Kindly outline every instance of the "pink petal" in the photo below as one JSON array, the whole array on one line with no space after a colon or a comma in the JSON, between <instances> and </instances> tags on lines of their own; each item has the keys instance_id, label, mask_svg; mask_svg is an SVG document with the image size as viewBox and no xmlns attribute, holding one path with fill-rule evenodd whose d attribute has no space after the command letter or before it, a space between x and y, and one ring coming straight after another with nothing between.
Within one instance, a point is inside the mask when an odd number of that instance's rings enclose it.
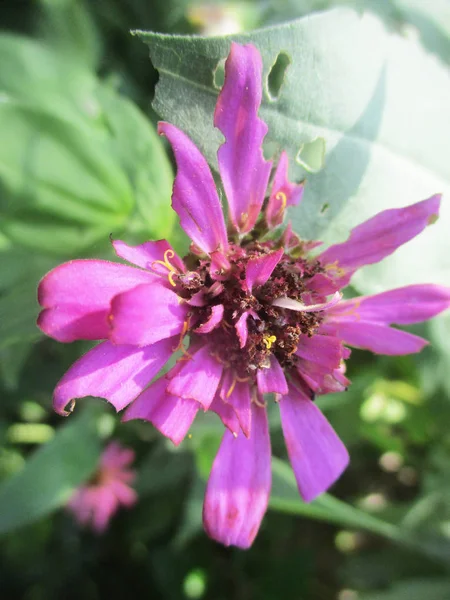
<instances>
[{"instance_id":1,"label":"pink petal","mask_svg":"<svg viewBox=\"0 0 450 600\"><path fill-rule=\"evenodd\" d=\"M342 342L338 338L325 335L314 334L311 338L306 335L301 335L299 341L296 354L302 358L322 365L330 370L338 368L342 357Z\"/></svg>"},{"instance_id":2,"label":"pink petal","mask_svg":"<svg viewBox=\"0 0 450 600\"><path fill-rule=\"evenodd\" d=\"M356 298L342 302L330 311L330 315L333 321L338 320L368 321L387 324L411 324L421 322L431 318L450 307L450 288L431 284L424 284L420 285L412 285L392 290L375 295Z\"/></svg>"},{"instance_id":3,"label":"pink petal","mask_svg":"<svg viewBox=\"0 0 450 600\"><path fill-rule=\"evenodd\" d=\"M219 416L223 423L230 431L235 437L239 434L240 430L240 423L236 413L232 406L221 399L221 398L217 393L214 399L210 406L209 410L213 411Z\"/></svg>"},{"instance_id":4,"label":"pink petal","mask_svg":"<svg viewBox=\"0 0 450 600\"><path fill-rule=\"evenodd\" d=\"M227 546L232 545L245 549L251 546L267 508L271 484L271 452L267 417L265 409L252 405L252 434L249 439L241 435L236 438L228 431L226 431L214 462L206 489L203 513L203 521L206 532L210 537Z\"/></svg>"},{"instance_id":5,"label":"pink petal","mask_svg":"<svg viewBox=\"0 0 450 600\"><path fill-rule=\"evenodd\" d=\"M186 435L200 407L198 403L193 400L177 397L167 392L168 380L164 377L157 380L136 399L127 410L121 420L126 421L134 419L143 419L152 423L161 433L172 441L176 445L180 444Z\"/></svg>"},{"instance_id":6,"label":"pink petal","mask_svg":"<svg viewBox=\"0 0 450 600\"><path fill-rule=\"evenodd\" d=\"M92 503L92 526L95 531L100 534L106 530L112 517L117 511L119 507L119 503L113 491L108 487L99 487L94 490L95 495L95 499Z\"/></svg>"},{"instance_id":7,"label":"pink petal","mask_svg":"<svg viewBox=\"0 0 450 600\"><path fill-rule=\"evenodd\" d=\"M281 422L289 458L293 468L301 496L307 502L311 501L330 487L347 467L349 458L347 450L326 419L314 403L299 390L291 386L289 394L283 397L279 404L281 415Z\"/></svg>"},{"instance_id":8,"label":"pink petal","mask_svg":"<svg viewBox=\"0 0 450 600\"><path fill-rule=\"evenodd\" d=\"M209 346L204 346L194 354L191 359L184 362L178 372L171 380L167 388L170 393L181 398L193 399L200 403L206 411L212 402L216 393L221 378L223 367L216 358L211 355L211 350Z\"/></svg>"},{"instance_id":9,"label":"pink petal","mask_svg":"<svg viewBox=\"0 0 450 600\"><path fill-rule=\"evenodd\" d=\"M329 265L329 271L342 287L348 283L353 273L362 266L378 262L395 251L399 247L416 236L424 230L426 226L433 223L438 215L441 196L435 195L428 199L403 208L385 210L353 229L349 238L346 242L332 246L318 257L321 263L325 266Z\"/></svg>"},{"instance_id":10,"label":"pink petal","mask_svg":"<svg viewBox=\"0 0 450 600\"><path fill-rule=\"evenodd\" d=\"M219 325L222 320L224 311L224 306L220 304L219 305L215 305L211 307L211 314L205 323L193 330L197 333L206 334L204 333L209 333Z\"/></svg>"},{"instance_id":11,"label":"pink petal","mask_svg":"<svg viewBox=\"0 0 450 600\"><path fill-rule=\"evenodd\" d=\"M109 338L115 344L127 344L141 346L152 344L158 341L181 333L184 325L189 308L174 292L158 284L141 285L131 290L116 296L112 299L109 319L110 323L110 331Z\"/></svg>"},{"instance_id":12,"label":"pink petal","mask_svg":"<svg viewBox=\"0 0 450 600\"><path fill-rule=\"evenodd\" d=\"M141 349L131 346L116 346L107 341L100 344L91 350L75 362L58 383L55 389L53 399L53 406L55 411L62 416L68 416L73 408L73 404L67 412L66 406L76 399L91 396L104 398L112 404L117 411L121 410L140 394L143 390L171 356L173 347L176 343L176 339L167 339Z\"/></svg>"},{"instance_id":13,"label":"pink petal","mask_svg":"<svg viewBox=\"0 0 450 600\"><path fill-rule=\"evenodd\" d=\"M220 396L225 403L232 407L239 421L240 426L245 436L249 438L251 430L251 392L249 383L244 381L237 381L235 375L231 370L227 370L224 375L221 389Z\"/></svg>"},{"instance_id":14,"label":"pink petal","mask_svg":"<svg viewBox=\"0 0 450 600\"><path fill-rule=\"evenodd\" d=\"M260 286L267 282L285 252L282 248L276 251L256 258L250 259L247 264L246 271L246 283L249 293L251 293L254 286Z\"/></svg>"},{"instance_id":15,"label":"pink petal","mask_svg":"<svg viewBox=\"0 0 450 600\"><path fill-rule=\"evenodd\" d=\"M401 355L420 352L428 343L425 339L409 333L395 329L384 324L361 321L347 321L341 320L333 322L336 330L336 334L347 344L360 348L366 349L378 354L395 355Z\"/></svg>"},{"instance_id":16,"label":"pink petal","mask_svg":"<svg viewBox=\"0 0 450 600\"><path fill-rule=\"evenodd\" d=\"M275 299L271 304L278 307L301 312L314 312L326 310L334 306L341 300L342 296L341 292L336 292L331 299L326 302L316 304L312 304L306 305L294 299L286 297L282 297Z\"/></svg>"},{"instance_id":17,"label":"pink petal","mask_svg":"<svg viewBox=\"0 0 450 600\"><path fill-rule=\"evenodd\" d=\"M166 260L178 271L184 273L186 269L182 260L175 252L172 247L165 239L156 241L149 241L137 246L130 246L120 240L113 240L112 244L117 255L121 258L135 265L167 278L168 268L160 263Z\"/></svg>"},{"instance_id":18,"label":"pink petal","mask_svg":"<svg viewBox=\"0 0 450 600\"><path fill-rule=\"evenodd\" d=\"M285 376L282 368L275 356L272 354L270 357L270 368L266 369L262 368L258 369L257 374L257 381L258 389L261 394L270 393L284 394L288 393L288 388Z\"/></svg>"},{"instance_id":19,"label":"pink petal","mask_svg":"<svg viewBox=\"0 0 450 600\"><path fill-rule=\"evenodd\" d=\"M109 443L101 455L100 464L100 469L120 469L129 465L135 460L135 454L132 449L123 447L118 443L113 441ZM159 344L154 345L158 346Z\"/></svg>"},{"instance_id":20,"label":"pink petal","mask_svg":"<svg viewBox=\"0 0 450 600\"><path fill-rule=\"evenodd\" d=\"M230 218L237 231L244 233L252 229L261 210L270 174L271 162L263 160L262 143L267 131L267 126L257 115L261 103L262 85L262 64L261 57L257 49L251 45L240 45L233 42L225 66L225 82L219 95L214 116L214 125L225 135L225 141L218 151L219 170L229 205Z\"/></svg>"},{"instance_id":21,"label":"pink petal","mask_svg":"<svg viewBox=\"0 0 450 600\"><path fill-rule=\"evenodd\" d=\"M136 491L118 479L115 479L108 483L109 489L113 492L117 499L119 504L123 506L128 508L132 506L136 503L138 498Z\"/></svg>"},{"instance_id":22,"label":"pink petal","mask_svg":"<svg viewBox=\"0 0 450 600\"><path fill-rule=\"evenodd\" d=\"M79 339L94 340L108 338L108 325L107 318L111 299L117 294L153 280L152 276L144 271L124 265L101 260L75 260L60 265L45 275L38 287L38 301L44 309L40 314L37 323L43 332L61 342L69 342Z\"/></svg>"},{"instance_id":23,"label":"pink petal","mask_svg":"<svg viewBox=\"0 0 450 600\"><path fill-rule=\"evenodd\" d=\"M252 316L255 320L260 318L254 311L250 310L242 313L235 325L236 332L238 336L241 349L244 348L246 344L248 336L248 331L247 320L249 316Z\"/></svg>"},{"instance_id":24,"label":"pink petal","mask_svg":"<svg viewBox=\"0 0 450 600\"><path fill-rule=\"evenodd\" d=\"M185 134L169 123L161 122L158 125L158 133L167 137L172 146L177 166L177 173L173 187L172 206L179 216L181 226L194 243L207 254L219 249L226 250L228 246L226 230L221 206L212 175L205 159L195 145Z\"/></svg>"},{"instance_id":25,"label":"pink petal","mask_svg":"<svg viewBox=\"0 0 450 600\"><path fill-rule=\"evenodd\" d=\"M273 228L279 225L283 222L286 207L296 205L298 205L302 198L304 190L304 183L296 184L290 183L288 179L288 158L287 154L284 150L281 154L274 177L271 193L265 214L267 224L269 228Z\"/></svg>"}]
</instances>

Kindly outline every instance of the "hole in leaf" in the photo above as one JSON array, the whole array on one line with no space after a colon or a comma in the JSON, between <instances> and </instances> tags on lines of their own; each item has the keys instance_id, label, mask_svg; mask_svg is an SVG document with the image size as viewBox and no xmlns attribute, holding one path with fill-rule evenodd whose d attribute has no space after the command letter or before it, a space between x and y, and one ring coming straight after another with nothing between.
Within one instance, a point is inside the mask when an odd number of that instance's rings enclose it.
<instances>
[{"instance_id":1,"label":"hole in leaf","mask_svg":"<svg viewBox=\"0 0 450 600\"><path fill-rule=\"evenodd\" d=\"M219 90L221 89L224 83L225 73L225 63L226 59L224 58L219 61L213 73L213 83L215 88Z\"/></svg>"},{"instance_id":2,"label":"hole in leaf","mask_svg":"<svg viewBox=\"0 0 450 600\"><path fill-rule=\"evenodd\" d=\"M320 209L320 213L323 214L329 209L329 205L328 203L324 203Z\"/></svg>"},{"instance_id":3,"label":"hole in leaf","mask_svg":"<svg viewBox=\"0 0 450 600\"><path fill-rule=\"evenodd\" d=\"M280 52L268 75L267 80L268 92L271 100L278 100L282 86L284 82L286 71L291 62L290 57L284 52Z\"/></svg>"},{"instance_id":4,"label":"hole in leaf","mask_svg":"<svg viewBox=\"0 0 450 600\"><path fill-rule=\"evenodd\" d=\"M325 160L326 143L324 138L319 137L309 142L307 142L301 145L296 157L296 162L309 172L316 173L320 171L324 164Z\"/></svg>"}]
</instances>

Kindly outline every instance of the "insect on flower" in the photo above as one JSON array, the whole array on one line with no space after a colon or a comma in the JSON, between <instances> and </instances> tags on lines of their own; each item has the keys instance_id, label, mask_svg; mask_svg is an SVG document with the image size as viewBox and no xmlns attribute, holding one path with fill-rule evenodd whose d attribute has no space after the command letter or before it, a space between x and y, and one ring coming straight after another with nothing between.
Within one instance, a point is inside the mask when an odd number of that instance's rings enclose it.
<instances>
[{"instance_id":1,"label":"insect on flower","mask_svg":"<svg viewBox=\"0 0 450 600\"><path fill-rule=\"evenodd\" d=\"M313 400L314 395L346 390L345 361L351 355L347 345L391 355L419 352L427 343L424 339L390 326L421 322L445 310L450 304L450 290L436 285L414 285L371 296L342 301L342 291L358 268L382 260L436 219L441 198L437 195L411 206L384 211L352 230L349 239L313 256L310 251L320 244L300 240L289 226L282 228L286 207L300 203L304 185L289 182L287 154L282 153L268 189L272 163L263 158L262 143L268 127L258 116L262 91L262 60L255 46L232 44L225 68L225 81L216 105L214 123L226 139L218 151L218 165L229 209L228 230L211 172L199 150L185 134L170 123L160 122L158 132L170 141L178 168L171 203L192 243L189 254L181 259L166 240L150 241L134 248L121 241L113 241L116 254L136 267L100 260L75 260L59 266L44 277L39 286L39 300L43 308L37 324L48 335L64 343L79 339L104 340L78 360L58 383L54 396L54 409L64 416L75 399L90 395L106 398L118 411L128 406L123 420L145 419L176 444L182 442L199 409L217 412L226 428L207 486L204 508L204 525L209 535L223 544L250 547L267 507L271 483L271 453L266 405L268 394L273 394L279 406L287 450L302 497L309 502L331 486L348 464L348 452ZM182 353L174 368L149 385L151 380L176 350Z\"/></svg>"}]
</instances>

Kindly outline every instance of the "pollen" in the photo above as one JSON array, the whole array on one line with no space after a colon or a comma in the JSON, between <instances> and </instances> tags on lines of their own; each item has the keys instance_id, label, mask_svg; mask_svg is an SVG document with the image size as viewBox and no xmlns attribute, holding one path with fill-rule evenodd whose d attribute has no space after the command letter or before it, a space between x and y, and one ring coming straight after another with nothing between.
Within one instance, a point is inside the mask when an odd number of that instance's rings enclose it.
<instances>
[{"instance_id":1,"label":"pollen","mask_svg":"<svg viewBox=\"0 0 450 600\"><path fill-rule=\"evenodd\" d=\"M278 216L282 215L287 205L287 197L285 193L280 191L275 195L275 199L281 202L281 205L276 216L278 217Z\"/></svg>"},{"instance_id":2,"label":"pollen","mask_svg":"<svg viewBox=\"0 0 450 600\"><path fill-rule=\"evenodd\" d=\"M272 346L276 341L277 340L276 336L272 335L269 335L265 334L262 340L268 350L270 350Z\"/></svg>"}]
</instances>

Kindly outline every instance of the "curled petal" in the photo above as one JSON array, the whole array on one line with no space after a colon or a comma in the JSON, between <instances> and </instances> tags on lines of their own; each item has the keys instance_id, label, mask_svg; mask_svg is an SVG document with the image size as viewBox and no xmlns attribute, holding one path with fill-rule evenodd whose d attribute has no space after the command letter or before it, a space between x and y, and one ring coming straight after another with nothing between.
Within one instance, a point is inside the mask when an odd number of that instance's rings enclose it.
<instances>
[{"instance_id":1,"label":"curled petal","mask_svg":"<svg viewBox=\"0 0 450 600\"><path fill-rule=\"evenodd\" d=\"M375 295L356 298L341 302L329 312L332 321L338 320L351 321L367 321L386 324L411 324L421 322L429 319L450 307L450 288L431 284L424 284L420 285L411 285Z\"/></svg>"},{"instance_id":2,"label":"curled petal","mask_svg":"<svg viewBox=\"0 0 450 600\"><path fill-rule=\"evenodd\" d=\"M271 193L265 214L266 221L269 228L273 228L281 224L284 218L285 210L288 206L298 205L302 198L304 190L304 183L296 184L290 183L288 179L288 158L287 154L284 150L281 154L274 177Z\"/></svg>"},{"instance_id":3,"label":"curled petal","mask_svg":"<svg viewBox=\"0 0 450 600\"><path fill-rule=\"evenodd\" d=\"M441 197L439 194L428 199L403 208L385 210L353 229L349 238L346 242L332 246L323 253L317 257L341 287L347 284L355 271L362 266L378 262L392 253L399 247L416 236L424 230L427 225L434 223L438 215Z\"/></svg>"},{"instance_id":4,"label":"curled petal","mask_svg":"<svg viewBox=\"0 0 450 600\"><path fill-rule=\"evenodd\" d=\"M130 406L125 413L122 420L127 421L135 419L142 419L151 422L159 431L176 445L180 444L186 435L200 407L198 403L193 400L181 398L173 395L167 391L168 381L164 376L149 386Z\"/></svg>"},{"instance_id":5,"label":"curled petal","mask_svg":"<svg viewBox=\"0 0 450 600\"><path fill-rule=\"evenodd\" d=\"M223 367L221 363L212 355L209 346L203 346L188 360L179 367L176 364L177 371L176 375L170 380L168 387L168 391L172 394L183 398L196 400L206 411L210 406L216 393L221 378Z\"/></svg>"},{"instance_id":6,"label":"curled petal","mask_svg":"<svg viewBox=\"0 0 450 600\"><path fill-rule=\"evenodd\" d=\"M255 319L259 319L258 315L254 311L250 310L242 313L235 325L236 332L238 336L241 349L244 348L246 344L248 336L248 331L247 320L250 315Z\"/></svg>"},{"instance_id":7,"label":"curled petal","mask_svg":"<svg viewBox=\"0 0 450 600\"><path fill-rule=\"evenodd\" d=\"M207 162L193 142L182 132L169 123L162 122L158 123L158 133L167 137L172 147L177 165L177 173L173 187L172 204L180 219L181 226L197 247L208 254L217 250L226 250L228 245L224 219L220 202L212 175Z\"/></svg>"},{"instance_id":8,"label":"curled petal","mask_svg":"<svg viewBox=\"0 0 450 600\"><path fill-rule=\"evenodd\" d=\"M44 333L61 342L69 342L80 339L95 340L107 338L109 332L107 319L111 300L115 295L131 289L144 283L149 283L155 279L144 271L128 266L101 260L75 260L60 265L44 276L38 287L38 301L44 309L39 316L37 324Z\"/></svg>"},{"instance_id":9,"label":"curled petal","mask_svg":"<svg viewBox=\"0 0 450 600\"><path fill-rule=\"evenodd\" d=\"M275 306L282 308L303 312L313 312L326 310L334 306L341 300L342 296L341 292L335 292L332 298L328 301L324 303L314 304L310 305L306 305L298 301L291 298L285 297L281 297L276 299L271 303Z\"/></svg>"},{"instance_id":10,"label":"curled petal","mask_svg":"<svg viewBox=\"0 0 450 600\"><path fill-rule=\"evenodd\" d=\"M141 285L129 291L118 295L113 298L109 317L110 327L109 339L115 344L129 344L139 346L145 346L155 342L181 333L185 324L188 307L180 302L179 297L172 291L158 284Z\"/></svg>"},{"instance_id":11,"label":"curled petal","mask_svg":"<svg viewBox=\"0 0 450 600\"><path fill-rule=\"evenodd\" d=\"M232 43L230 52L225 65L225 81L217 101L214 118L214 125L225 135L225 141L218 151L219 170L229 205L230 219L237 231L244 233L252 229L260 212L266 191L272 163L263 159L262 143L267 131L267 126L257 115L261 103L262 85L262 63L260 54L254 46Z\"/></svg>"},{"instance_id":12,"label":"curled petal","mask_svg":"<svg viewBox=\"0 0 450 600\"><path fill-rule=\"evenodd\" d=\"M250 259L247 264L246 271L246 283L249 294L251 293L254 286L260 286L267 282L284 253L284 249L280 249L274 252L254 258Z\"/></svg>"},{"instance_id":13,"label":"curled petal","mask_svg":"<svg viewBox=\"0 0 450 600\"><path fill-rule=\"evenodd\" d=\"M117 411L121 410L140 394L171 356L176 339L172 338L160 341L151 346L140 348L132 346L116 346L107 341L101 343L77 360L62 378L56 386L53 398L53 405L56 412L64 417L72 412L65 409L67 405L77 399L89 396L101 397L107 400L114 406Z\"/></svg>"},{"instance_id":14,"label":"curled petal","mask_svg":"<svg viewBox=\"0 0 450 600\"><path fill-rule=\"evenodd\" d=\"M271 452L267 417L265 409L252 404L252 435L248 438L240 435L235 438L230 432L226 431L214 462L206 489L203 513L203 521L206 532L212 538L227 546L233 545L244 549L250 547L258 531L262 519L266 511L271 487Z\"/></svg>"},{"instance_id":15,"label":"curled petal","mask_svg":"<svg viewBox=\"0 0 450 600\"><path fill-rule=\"evenodd\" d=\"M209 333L219 325L222 320L224 311L224 306L220 304L219 305L215 305L211 307L211 314L205 323L201 325L194 330L197 333L206 334L204 333Z\"/></svg>"},{"instance_id":16,"label":"curled petal","mask_svg":"<svg viewBox=\"0 0 450 600\"><path fill-rule=\"evenodd\" d=\"M307 502L311 501L330 487L347 467L349 458L347 450L329 423L314 403L295 387L291 386L289 394L283 397L279 403L282 427L289 458L293 468L301 496Z\"/></svg>"}]
</instances>

